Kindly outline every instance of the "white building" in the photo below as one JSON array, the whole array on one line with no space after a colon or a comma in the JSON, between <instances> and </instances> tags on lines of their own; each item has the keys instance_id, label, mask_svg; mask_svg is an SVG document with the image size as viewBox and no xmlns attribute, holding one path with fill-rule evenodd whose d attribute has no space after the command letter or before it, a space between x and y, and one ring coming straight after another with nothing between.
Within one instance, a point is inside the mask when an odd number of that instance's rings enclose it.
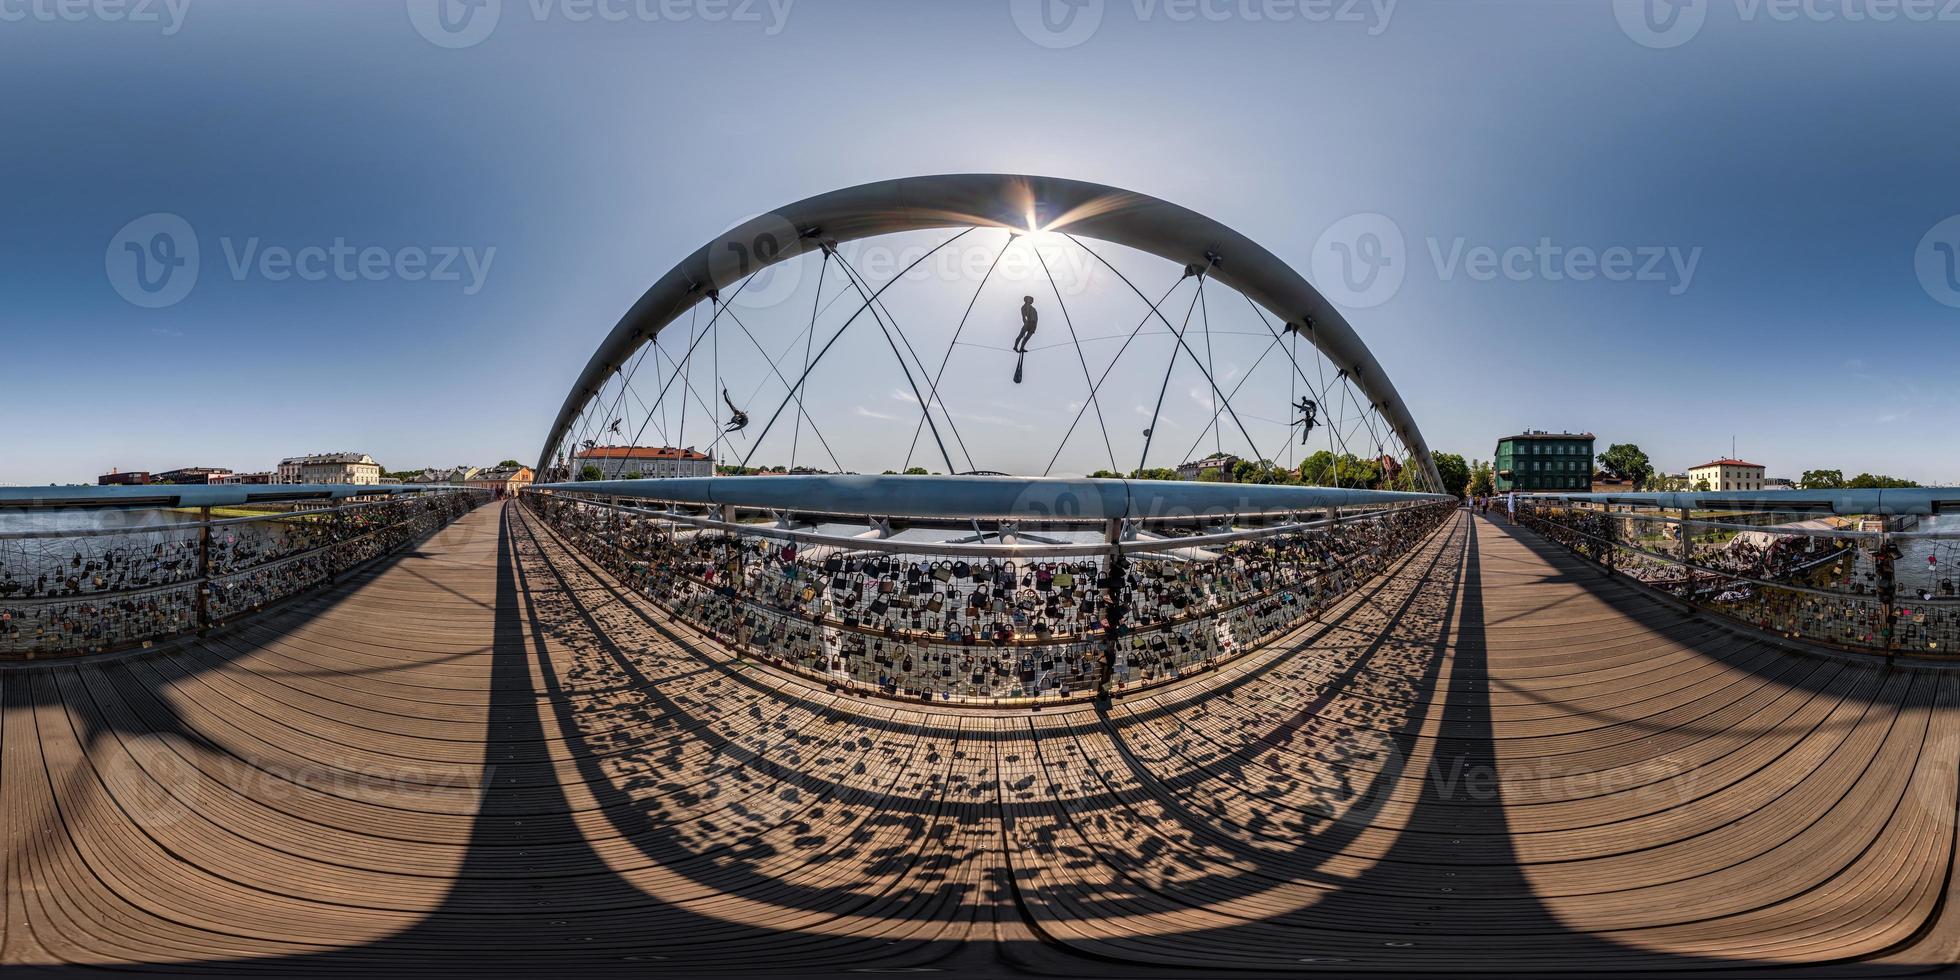
<instances>
[{"instance_id":1,"label":"white building","mask_svg":"<svg viewBox=\"0 0 1960 980\"><path fill-rule=\"evenodd\" d=\"M450 468L426 468L415 476L410 478L408 482L419 484L462 484L468 481L480 470L476 467L461 465Z\"/></svg>"},{"instance_id":2,"label":"white building","mask_svg":"<svg viewBox=\"0 0 1960 980\"><path fill-rule=\"evenodd\" d=\"M1688 469L1689 489L1700 489L1704 482L1709 491L1749 491L1765 489L1765 467L1736 459L1719 459Z\"/></svg>"},{"instance_id":3,"label":"white building","mask_svg":"<svg viewBox=\"0 0 1960 980\"><path fill-rule=\"evenodd\" d=\"M281 484L333 484L378 485L382 474L381 468L372 457L362 453L328 453L288 458L281 461L275 471L274 482Z\"/></svg>"},{"instance_id":4,"label":"white building","mask_svg":"<svg viewBox=\"0 0 1960 980\"><path fill-rule=\"evenodd\" d=\"M574 457L572 467L574 478L588 465L597 466L603 479L629 478L635 473L641 478L694 477L714 476L713 461L709 456L692 448L621 446L599 446L581 451Z\"/></svg>"},{"instance_id":5,"label":"white building","mask_svg":"<svg viewBox=\"0 0 1960 980\"><path fill-rule=\"evenodd\" d=\"M1184 481L1214 480L1221 482L1233 482L1240 458L1232 454L1216 453L1203 459L1184 463L1177 468L1178 479Z\"/></svg>"}]
</instances>

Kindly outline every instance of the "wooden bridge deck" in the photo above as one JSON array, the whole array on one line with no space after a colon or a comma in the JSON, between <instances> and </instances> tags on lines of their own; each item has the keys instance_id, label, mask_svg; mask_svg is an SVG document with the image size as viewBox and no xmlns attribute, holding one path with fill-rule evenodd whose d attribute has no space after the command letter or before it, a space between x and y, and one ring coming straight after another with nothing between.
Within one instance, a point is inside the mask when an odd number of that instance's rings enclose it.
<instances>
[{"instance_id":1,"label":"wooden bridge deck","mask_svg":"<svg viewBox=\"0 0 1960 980\"><path fill-rule=\"evenodd\" d=\"M0 962L219 973L536 969L677 974L910 970L1140 975L1441 970L1911 972L1954 961L1960 929L1944 903L1953 869L1960 676L1794 654L1669 611L1513 529L1461 515L1390 575L1283 644L1181 685L1095 708L975 712L841 696L736 660L607 581L514 507L487 507L363 578L210 640L139 657L0 670L0 790L6 841Z\"/></svg>"}]
</instances>

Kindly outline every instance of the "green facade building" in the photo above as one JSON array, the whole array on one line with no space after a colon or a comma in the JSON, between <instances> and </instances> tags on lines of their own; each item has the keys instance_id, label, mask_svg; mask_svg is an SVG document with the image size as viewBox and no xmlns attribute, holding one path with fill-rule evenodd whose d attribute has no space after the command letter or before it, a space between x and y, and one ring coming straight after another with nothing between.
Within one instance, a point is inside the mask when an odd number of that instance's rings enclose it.
<instances>
[{"instance_id":1,"label":"green facade building","mask_svg":"<svg viewBox=\"0 0 1960 980\"><path fill-rule=\"evenodd\" d=\"M1493 465L1495 483L1498 491L1541 492L1553 491L1586 492L1590 490L1593 471L1594 434L1588 433L1554 433L1532 430L1498 440Z\"/></svg>"}]
</instances>

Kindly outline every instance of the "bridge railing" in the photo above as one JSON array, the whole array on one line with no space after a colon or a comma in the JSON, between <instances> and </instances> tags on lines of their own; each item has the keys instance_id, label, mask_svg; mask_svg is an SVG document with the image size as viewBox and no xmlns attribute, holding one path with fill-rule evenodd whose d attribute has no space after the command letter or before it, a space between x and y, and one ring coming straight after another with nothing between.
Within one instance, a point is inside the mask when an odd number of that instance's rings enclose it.
<instances>
[{"instance_id":1,"label":"bridge railing","mask_svg":"<svg viewBox=\"0 0 1960 980\"><path fill-rule=\"evenodd\" d=\"M1310 620L1383 570L1448 518L1456 502L1418 494L1369 496L1340 490L1340 504L1315 510L1310 493L1296 499L1302 511L1196 515L1186 506L1157 507L1158 519L1107 517L1110 509L1093 503L1069 516L1040 494L1015 494L993 518L977 518L974 502L950 503L962 490L952 482L945 509L960 516L932 517L928 491L909 504L891 494L919 492L923 485L884 484L890 491L852 500L883 500L908 516L848 515L817 485L796 494L802 508L703 502L703 481L615 481L596 488L574 484L530 490L521 499L570 545L639 593L740 652L838 687L902 698L981 704L1015 704L1085 697L1168 681L1222 663ZM721 499L781 491L772 478L724 478L713 482Z\"/></svg>"},{"instance_id":2,"label":"bridge railing","mask_svg":"<svg viewBox=\"0 0 1960 980\"><path fill-rule=\"evenodd\" d=\"M1889 490L1889 499L1840 493L1809 495L1785 491L1774 494L1579 495L1520 499L1517 521L1614 574L1624 575L1692 606L1785 637L1853 651L1940 657L1960 652L1960 518L1956 491L1930 491L1915 498Z\"/></svg>"},{"instance_id":3,"label":"bridge railing","mask_svg":"<svg viewBox=\"0 0 1960 980\"><path fill-rule=\"evenodd\" d=\"M489 498L487 491L454 487L286 486L259 487L0 488L0 658L31 658L96 652L140 646L183 633L205 631L328 583L359 566L418 541Z\"/></svg>"}]
</instances>

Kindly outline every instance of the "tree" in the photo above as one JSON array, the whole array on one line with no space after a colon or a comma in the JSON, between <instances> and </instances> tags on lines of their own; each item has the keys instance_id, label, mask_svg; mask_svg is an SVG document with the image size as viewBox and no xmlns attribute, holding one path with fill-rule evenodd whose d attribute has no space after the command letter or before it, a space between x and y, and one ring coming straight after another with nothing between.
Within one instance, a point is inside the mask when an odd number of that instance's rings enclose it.
<instances>
[{"instance_id":1,"label":"tree","mask_svg":"<svg viewBox=\"0 0 1960 980\"><path fill-rule=\"evenodd\" d=\"M1805 470L1799 482L1802 489L1810 490L1817 489L1841 489L1846 485L1842 470Z\"/></svg>"},{"instance_id":2,"label":"tree","mask_svg":"<svg viewBox=\"0 0 1960 980\"><path fill-rule=\"evenodd\" d=\"M1649 489L1668 492L1679 492L1688 489L1688 482L1686 476L1675 474L1661 474L1650 478Z\"/></svg>"},{"instance_id":3,"label":"tree","mask_svg":"<svg viewBox=\"0 0 1960 980\"><path fill-rule=\"evenodd\" d=\"M929 475L928 471L925 467L913 466L904 470L903 475Z\"/></svg>"},{"instance_id":4,"label":"tree","mask_svg":"<svg viewBox=\"0 0 1960 980\"><path fill-rule=\"evenodd\" d=\"M596 481L604 479L604 474L600 467L595 464L588 463L581 468L578 474L578 481L584 482L589 481Z\"/></svg>"},{"instance_id":5,"label":"tree","mask_svg":"<svg viewBox=\"0 0 1960 980\"><path fill-rule=\"evenodd\" d=\"M1600 465L1614 477L1629 481L1634 490L1645 489L1654 475L1654 469L1648 456L1636 444L1612 444L1599 458Z\"/></svg>"},{"instance_id":6,"label":"tree","mask_svg":"<svg viewBox=\"0 0 1960 980\"><path fill-rule=\"evenodd\" d=\"M638 471L633 471L627 473L622 476L622 479L629 480L636 480L643 479L643 474Z\"/></svg>"},{"instance_id":7,"label":"tree","mask_svg":"<svg viewBox=\"0 0 1960 980\"><path fill-rule=\"evenodd\" d=\"M1442 481L1443 492L1449 493L1460 498L1464 496L1471 479L1471 469L1462 456L1454 453L1440 452L1432 455Z\"/></svg>"},{"instance_id":8,"label":"tree","mask_svg":"<svg viewBox=\"0 0 1960 980\"><path fill-rule=\"evenodd\" d=\"M514 459L506 459L498 462L498 468L508 468L513 469L521 467L523 464Z\"/></svg>"},{"instance_id":9,"label":"tree","mask_svg":"<svg viewBox=\"0 0 1960 980\"><path fill-rule=\"evenodd\" d=\"M1470 466L1467 490L1469 495L1481 497L1494 496L1496 492L1493 472L1490 463L1483 461L1474 461Z\"/></svg>"},{"instance_id":10,"label":"tree","mask_svg":"<svg viewBox=\"0 0 1960 980\"><path fill-rule=\"evenodd\" d=\"M1693 491L1703 493L1710 492L1711 487L1709 481L1705 478L1694 480Z\"/></svg>"},{"instance_id":11,"label":"tree","mask_svg":"<svg viewBox=\"0 0 1960 980\"><path fill-rule=\"evenodd\" d=\"M1845 486L1852 489L1910 488L1920 486L1916 481L1879 474L1861 473L1847 482Z\"/></svg>"}]
</instances>

